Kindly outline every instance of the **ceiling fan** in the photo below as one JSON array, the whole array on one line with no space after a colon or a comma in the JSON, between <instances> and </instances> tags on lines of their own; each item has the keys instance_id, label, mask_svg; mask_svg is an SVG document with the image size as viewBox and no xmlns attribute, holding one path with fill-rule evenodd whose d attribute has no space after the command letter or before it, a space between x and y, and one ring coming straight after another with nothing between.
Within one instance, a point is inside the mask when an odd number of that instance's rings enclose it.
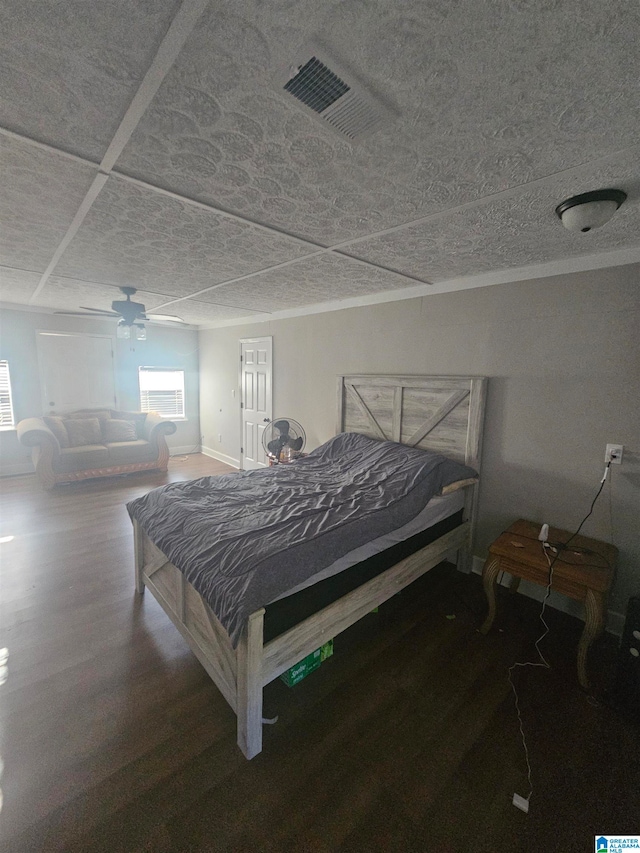
<instances>
[{"instance_id":1,"label":"ceiling fan","mask_svg":"<svg viewBox=\"0 0 640 853\"><path fill-rule=\"evenodd\" d=\"M136 326L136 337L141 340L146 338L143 321L148 320L154 320L183 323L183 319L175 315L152 313L147 314L143 304L131 301L131 297L137 292L136 288L123 286L118 289L126 296L126 300L116 300L112 302L112 311L81 306L81 311L57 311L53 313L71 316L106 316L119 318L118 325L118 337L130 338L132 326Z\"/></svg>"}]
</instances>

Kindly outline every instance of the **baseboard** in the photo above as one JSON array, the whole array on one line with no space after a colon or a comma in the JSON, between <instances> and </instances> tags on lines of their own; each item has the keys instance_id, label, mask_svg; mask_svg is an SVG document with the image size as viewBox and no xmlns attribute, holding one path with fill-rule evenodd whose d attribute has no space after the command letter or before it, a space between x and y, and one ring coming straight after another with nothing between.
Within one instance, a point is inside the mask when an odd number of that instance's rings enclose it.
<instances>
[{"instance_id":1,"label":"baseboard","mask_svg":"<svg viewBox=\"0 0 640 853\"><path fill-rule=\"evenodd\" d=\"M202 452L199 445L189 445L185 446L173 446L169 447L170 457L177 456L186 455L194 453Z\"/></svg>"},{"instance_id":2,"label":"baseboard","mask_svg":"<svg viewBox=\"0 0 640 853\"><path fill-rule=\"evenodd\" d=\"M201 451L204 455L229 465L235 468L239 468L241 464L239 460L205 446L202 446Z\"/></svg>"},{"instance_id":3,"label":"baseboard","mask_svg":"<svg viewBox=\"0 0 640 853\"><path fill-rule=\"evenodd\" d=\"M556 593L552 593L548 602L548 606L584 620L583 608L578 602ZM606 631L618 637L622 636L625 618L623 614L608 610L606 621ZM538 601L542 601L545 591L542 587L522 580L518 592ZM474 555L472 559L472 573L481 574L486 559ZM502 586L508 586L510 582L510 576L506 575L502 580Z\"/></svg>"},{"instance_id":4,"label":"baseboard","mask_svg":"<svg viewBox=\"0 0 640 853\"><path fill-rule=\"evenodd\" d=\"M0 477L4 477L28 474L34 474L35 470L31 462L26 461L26 462L19 463L3 464L0 470Z\"/></svg>"}]
</instances>

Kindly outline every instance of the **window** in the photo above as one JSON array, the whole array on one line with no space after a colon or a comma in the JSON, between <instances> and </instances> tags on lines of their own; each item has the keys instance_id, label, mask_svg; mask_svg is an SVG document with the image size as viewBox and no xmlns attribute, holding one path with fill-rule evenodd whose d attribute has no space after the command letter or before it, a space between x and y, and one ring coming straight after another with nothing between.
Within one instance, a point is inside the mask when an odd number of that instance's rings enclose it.
<instances>
[{"instance_id":1,"label":"window","mask_svg":"<svg viewBox=\"0 0 640 853\"><path fill-rule=\"evenodd\" d=\"M0 360L0 428L11 428L15 425L12 401L11 386L9 368L9 363L5 360Z\"/></svg>"},{"instance_id":2,"label":"window","mask_svg":"<svg viewBox=\"0 0 640 853\"><path fill-rule=\"evenodd\" d=\"M185 418L184 395L184 370L178 369L139 367L140 406L142 411L157 411L162 417L171 418Z\"/></svg>"}]
</instances>

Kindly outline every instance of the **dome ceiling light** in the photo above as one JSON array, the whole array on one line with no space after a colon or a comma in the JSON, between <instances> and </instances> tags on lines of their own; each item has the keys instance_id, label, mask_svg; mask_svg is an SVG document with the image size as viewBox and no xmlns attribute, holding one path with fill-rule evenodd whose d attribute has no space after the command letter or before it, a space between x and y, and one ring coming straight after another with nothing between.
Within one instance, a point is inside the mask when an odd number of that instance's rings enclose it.
<instances>
[{"instance_id":1,"label":"dome ceiling light","mask_svg":"<svg viewBox=\"0 0 640 853\"><path fill-rule=\"evenodd\" d=\"M584 193L570 198L564 201L556 207L556 212L565 228L574 231L585 233L602 226L611 219L616 211L626 199L627 195L624 191L617 189L605 189Z\"/></svg>"}]
</instances>

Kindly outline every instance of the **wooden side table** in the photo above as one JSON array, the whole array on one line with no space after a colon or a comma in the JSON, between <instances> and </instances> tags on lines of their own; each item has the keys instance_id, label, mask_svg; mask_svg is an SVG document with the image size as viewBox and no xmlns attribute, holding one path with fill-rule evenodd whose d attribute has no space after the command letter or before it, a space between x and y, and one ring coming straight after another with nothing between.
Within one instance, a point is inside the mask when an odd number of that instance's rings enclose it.
<instances>
[{"instance_id":1,"label":"wooden side table","mask_svg":"<svg viewBox=\"0 0 640 853\"><path fill-rule=\"evenodd\" d=\"M585 610L585 626L579 643L577 658L578 680L583 689L590 687L586 669L587 652L592 642L603 631L606 596L612 584L618 551L613 545L577 535L565 549L559 548L559 558L554 562L552 589L573 599L584 602ZM549 576L549 564L538 536L542 524L519 519L493 542L483 569L483 584L489 607L487 616L480 630L484 634L488 633L493 623L496 612L495 586L499 572L504 571L512 576L510 591L516 593L521 578L546 587ZM570 539L572 533L554 528L549 529L549 545L562 544ZM548 557L552 560L556 554L547 547Z\"/></svg>"}]
</instances>

